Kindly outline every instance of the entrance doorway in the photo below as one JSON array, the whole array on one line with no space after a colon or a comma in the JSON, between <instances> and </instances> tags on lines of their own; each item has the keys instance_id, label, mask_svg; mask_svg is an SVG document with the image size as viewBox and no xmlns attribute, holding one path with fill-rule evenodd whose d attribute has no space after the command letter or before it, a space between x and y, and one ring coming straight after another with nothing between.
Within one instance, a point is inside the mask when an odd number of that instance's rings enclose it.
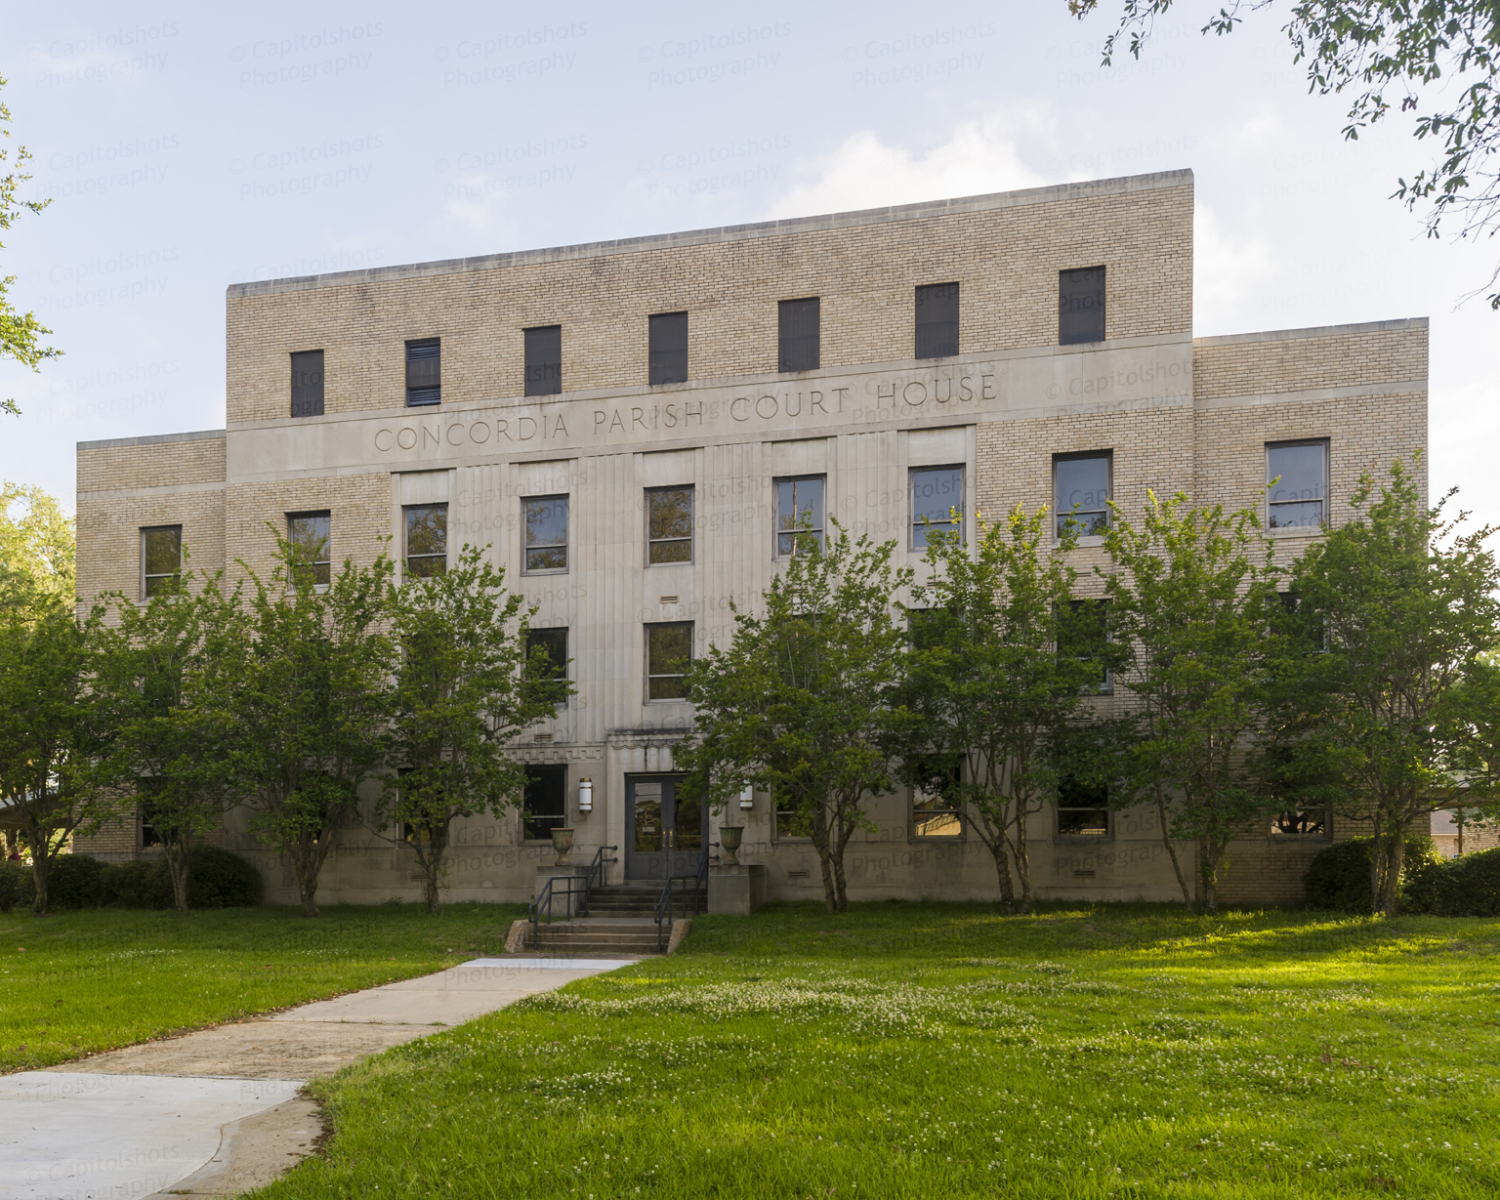
<instances>
[{"instance_id":1,"label":"entrance doorway","mask_svg":"<svg viewBox=\"0 0 1500 1200\"><path fill-rule=\"evenodd\" d=\"M696 871L703 848L704 831L707 824L706 805L686 803L679 807L676 795L677 786L683 776L628 776L626 780L626 840L625 871L627 880L663 880L669 875L691 874Z\"/></svg>"}]
</instances>

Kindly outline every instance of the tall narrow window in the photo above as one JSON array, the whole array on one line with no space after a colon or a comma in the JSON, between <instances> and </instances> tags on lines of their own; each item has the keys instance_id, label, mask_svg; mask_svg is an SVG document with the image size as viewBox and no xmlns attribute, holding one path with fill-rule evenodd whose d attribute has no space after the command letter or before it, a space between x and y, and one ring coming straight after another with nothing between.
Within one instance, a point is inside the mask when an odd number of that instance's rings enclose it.
<instances>
[{"instance_id":1,"label":"tall narrow window","mask_svg":"<svg viewBox=\"0 0 1500 1200\"><path fill-rule=\"evenodd\" d=\"M1090 668L1086 690L1107 693L1112 691L1112 679L1105 653L1109 640L1109 601L1104 599L1081 599L1070 601L1068 610L1060 614L1058 653L1061 658L1071 658Z\"/></svg>"},{"instance_id":2,"label":"tall narrow window","mask_svg":"<svg viewBox=\"0 0 1500 1200\"><path fill-rule=\"evenodd\" d=\"M648 563L653 564L680 563L692 562L693 557L693 512L694 490L691 486L647 489Z\"/></svg>"},{"instance_id":3,"label":"tall narrow window","mask_svg":"<svg viewBox=\"0 0 1500 1200\"><path fill-rule=\"evenodd\" d=\"M566 826L566 789L567 765L527 765L522 808L523 832L525 840L550 840L552 829Z\"/></svg>"},{"instance_id":4,"label":"tall narrow window","mask_svg":"<svg viewBox=\"0 0 1500 1200\"><path fill-rule=\"evenodd\" d=\"M568 570L568 531L569 497L563 496L523 498L525 574L564 572Z\"/></svg>"},{"instance_id":5,"label":"tall narrow window","mask_svg":"<svg viewBox=\"0 0 1500 1200\"><path fill-rule=\"evenodd\" d=\"M1085 784L1070 775L1064 777L1059 784L1057 799L1057 832L1060 837L1070 838L1107 839L1110 835L1110 825L1107 786Z\"/></svg>"},{"instance_id":6,"label":"tall narrow window","mask_svg":"<svg viewBox=\"0 0 1500 1200\"><path fill-rule=\"evenodd\" d=\"M648 700L675 700L688 698L684 675L692 657L694 626L691 622L646 625L647 648Z\"/></svg>"},{"instance_id":7,"label":"tall narrow window","mask_svg":"<svg viewBox=\"0 0 1500 1200\"><path fill-rule=\"evenodd\" d=\"M915 312L915 358L922 359L951 356L959 353L959 283L954 282L916 287Z\"/></svg>"},{"instance_id":8,"label":"tall narrow window","mask_svg":"<svg viewBox=\"0 0 1500 1200\"><path fill-rule=\"evenodd\" d=\"M822 545L825 525L825 480L822 476L776 479L777 507L777 556L784 557L793 555L813 544Z\"/></svg>"},{"instance_id":9,"label":"tall narrow window","mask_svg":"<svg viewBox=\"0 0 1500 1200\"><path fill-rule=\"evenodd\" d=\"M1110 452L1092 452L1084 454L1059 455L1054 457L1055 506L1054 511L1057 532L1060 537L1071 523L1078 537L1102 536L1106 532L1111 494L1112 456Z\"/></svg>"},{"instance_id":10,"label":"tall narrow window","mask_svg":"<svg viewBox=\"0 0 1500 1200\"><path fill-rule=\"evenodd\" d=\"M1327 523L1328 442L1320 440L1267 445L1268 524L1270 529L1316 532Z\"/></svg>"},{"instance_id":11,"label":"tall narrow window","mask_svg":"<svg viewBox=\"0 0 1500 1200\"><path fill-rule=\"evenodd\" d=\"M528 630L526 643L528 659L536 659L539 655L545 657L547 669L545 677L555 680L566 680L568 676L568 628L532 628ZM565 699L561 704L566 705Z\"/></svg>"},{"instance_id":12,"label":"tall narrow window","mask_svg":"<svg viewBox=\"0 0 1500 1200\"><path fill-rule=\"evenodd\" d=\"M331 560L331 514L327 511L287 514L288 540L297 561L311 569L315 587L325 590L330 582Z\"/></svg>"},{"instance_id":13,"label":"tall narrow window","mask_svg":"<svg viewBox=\"0 0 1500 1200\"><path fill-rule=\"evenodd\" d=\"M820 298L813 298L779 302L779 372L799 372L819 369L820 363Z\"/></svg>"},{"instance_id":14,"label":"tall narrow window","mask_svg":"<svg viewBox=\"0 0 1500 1200\"><path fill-rule=\"evenodd\" d=\"M648 356L649 384L653 386L687 381L688 377L688 312L653 314L649 318L649 337Z\"/></svg>"},{"instance_id":15,"label":"tall narrow window","mask_svg":"<svg viewBox=\"0 0 1500 1200\"><path fill-rule=\"evenodd\" d=\"M147 599L168 587L166 582L181 573L181 526L163 526L141 529L141 597Z\"/></svg>"},{"instance_id":16,"label":"tall narrow window","mask_svg":"<svg viewBox=\"0 0 1500 1200\"><path fill-rule=\"evenodd\" d=\"M963 469L957 466L913 469L910 473L912 526L911 548L920 549L943 537L961 537L961 510L963 502Z\"/></svg>"},{"instance_id":17,"label":"tall narrow window","mask_svg":"<svg viewBox=\"0 0 1500 1200\"><path fill-rule=\"evenodd\" d=\"M446 571L447 559L447 504L408 506L405 510L405 569L407 574L419 577L431 577L443 575Z\"/></svg>"},{"instance_id":18,"label":"tall narrow window","mask_svg":"<svg viewBox=\"0 0 1500 1200\"><path fill-rule=\"evenodd\" d=\"M530 396L559 394L562 390L561 325L524 329L525 379L524 395Z\"/></svg>"},{"instance_id":19,"label":"tall narrow window","mask_svg":"<svg viewBox=\"0 0 1500 1200\"><path fill-rule=\"evenodd\" d=\"M406 341L406 402L408 407L435 405L440 402L440 338Z\"/></svg>"},{"instance_id":20,"label":"tall narrow window","mask_svg":"<svg viewBox=\"0 0 1500 1200\"><path fill-rule=\"evenodd\" d=\"M1105 341L1105 267L1085 268L1059 271L1059 344L1066 345Z\"/></svg>"},{"instance_id":21,"label":"tall narrow window","mask_svg":"<svg viewBox=\"0 0 1500 1200\"><path fill-rule=\"evenodd\" d=\"M294 418L324 415L324 350L291 353L291 415Z\"/></svg>"}]
</instances>

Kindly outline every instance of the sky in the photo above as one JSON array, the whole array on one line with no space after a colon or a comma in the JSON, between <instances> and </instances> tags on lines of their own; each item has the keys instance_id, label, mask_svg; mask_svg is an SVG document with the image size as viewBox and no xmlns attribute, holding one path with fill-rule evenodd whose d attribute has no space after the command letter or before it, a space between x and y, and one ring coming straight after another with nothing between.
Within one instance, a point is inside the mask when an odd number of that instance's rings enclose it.
<instances>
[{"instance_id":1,"label":"sky","mask_svg":"<svg viewBox=\"0 0 1500 1200\"><path fill-rule=\"evenodd\" d=\"M662 4L616 5L230 6L51 3L12 11L0 55L13 138L34 154L28 196L53 202L6 233L0 273L16 276L11 301L41 318L66 356L33 372L0 361L0 397L14 397L24 415L0 417L0 479L44 486L73 510L76 441L223 427L225 416L225 287L237 282L569 244L1181 168L1196 174L1194 333L1210 335L1422 316L1431 318L1430 475L1434 495L1458 485L1458 504L1500 524L1500 472L1491 467L1500 426L1500 316L1469 294L1486 283L1500 244L1435 240L1389 193L1429 161L1405 114L1349 143L1340 99L1310 96L1272 8L1226 39L1198 32L1218 3L1183 2L1158 24L1142 58L1099 65L1111 5L1079 24L1060 0L1012 4Z\"/></svg>"}]
</instances>

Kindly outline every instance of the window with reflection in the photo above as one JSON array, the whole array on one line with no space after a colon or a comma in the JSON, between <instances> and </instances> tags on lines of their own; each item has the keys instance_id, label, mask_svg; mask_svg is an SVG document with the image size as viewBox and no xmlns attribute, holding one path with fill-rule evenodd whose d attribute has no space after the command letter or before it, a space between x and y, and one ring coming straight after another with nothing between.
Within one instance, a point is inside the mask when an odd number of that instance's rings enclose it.
<instances>
[{"instance_id":1,"label":"window with reflection","mask_svg":"<svg viewBox=\"0 0 1500 1200\"><path fill-rule=\"evenodd\" d=\"M1059 783L1056 808L1058 836L1067 838L1104 839L1110 837L1110 813L1108 805L1108 786L1101 784L1087 784L1068 774Z\"/></svg>"},{"instance_id":2,"label":"window with reflection","mask_svg":"<svg viewBox=\"0 0 1500 1200\"><path fill-rule=\"evenodd\" d=\"M822 545L825 526L825 479L822 475L805 477L777 479L775 483L777 499L777 557L787 557L806 550L811 544Z\"/></svg>"},{"instance_id":3,"label":"window with reflection","mask_svg":"<svg viewBox=\"0 0 1500 1200\"><path fill-rule=\"evenodd\" d=\"M692 622L679 622L646 625L647 643L648 700L678 700L687 698L685 674L692 657L694 626Z\"/></svg>"},{"instance_id":4,"label":"window with reflection","mask_svg":"<svg viewBox=\"0 0 1500 1200\"><path fill-rule=\"evenodd\" d=\"M1268 527L1273 530L1315 532L1321 530L1327 521L1328 443L1323 440L1290 443L1268 444L1266 448L1266 467L1268 510Z\"/></svg>"},{"instance_id":5,"label":"window with reflection","mask_svg":"<svg viewBox=\"0 0 1500 1200\"><path fill-rule=\"evenodd\" d=\"M405 549L404 562L406 574L416 577L433 577L445 574L447 563L447 504L409 505L405 509Z\"/></svg>"},{"instance_id":6,"label":"window with reflection","mask_svg":"<svg viewBox=\"0 0 1500 1200\"><path fill-rule=\"evenodd\" d=\"M565 681L568 677L568 628L528 628L526 647L528 660L536 660L540 655L545 661L544 677L556 681ZM558 701L559 707L566 707L568 701L564 698Z\"/></svg>"},{"instance_id":7,"label":"window with reflection","mask_svg":"<svg viewBox=\"0 0 1500 1200\"><path fill-rule=\"evenodd\" d=\"M962 837L964 832L962 806L959 797L960 770L957 764L933 761L919 763L912 787L912 806L911 829L912 837L925 839Z\"/></svg>"},{"instance_id":8,"label":"window with reflection","mask_svg":"<svg viewBox=\"0 0 1500 1200\"><path fill-rule=\"evenodd\" d=\"M648 563L653 564L686 563L693 561L693 514L694 490L691 485L665 488L647 489L646 495L648 542Z\"/></svg>"},{"instance_id":9,"label":"window with reflection","mask_svg":"<svg viewBox=\"0 0 1500 1200\"><path fill-rule=\"evenodd\" d=\"M1112 455L1109 451L1054 456L1054 489L1056 529L1059 537L1071 526L1078 537L1102 536L1108 528L1108 506L1111 495Z\"/></svg>"},{"instance_id":10,"label":"window with reflection","mask_svg":"<svg viewBox=\"0 0 1500 1200\"><path fill-rule=\"evenodd\" d=\"M1321 805L1307 808L1286 809L1272 815L1270 833L1273 838L1288 838L1297 837L1320 838L1328 836L1329 828L1327 808Z\"/></svg>"},{"instance_id":11,"label":"window with reflection","mask_svg":"<svg viewBox=\"0 0 1500 1200\"><path fill-rule=\"evenodd\" d=\"M182 565L181 526L146 527L140 531L142 571L141 596L147 599L166 589L169 581L180 574Z\"/></svg>"},{"instance_id":12,"label":"window with reflection","mask_svg":"<svg viewBox=\"0 0 1500 1200\"><path fill-rule=\"evenodd\" d=\"M327 511L287 514L288 536L295 563L310 569L315 587L321 590L328 588L331 576L331 514Z\"/></svg>"},{"instance_id":13,"label":"window with reflection","mask_svg":"<svg viewBox=\"0 0 1500 1200\"><path fill-rule=\"evenodd\" d=\"M923 549L931 542L944 538L961 538L961 512L963 501L963 471L961 467L913 468L910 473L912 525L911 544L912 549Z\"/></svg>"},{"instance_id":14,"label":"window with reflection","mask_svg":"<svg viewBox=\"0 0 1500 1200\"><path fill-rule=\"evenodd\" d=\"M547 496L523 499L524 541L524 574L565 572L568 568L568 532L569 500L568 496Z\"/></svg>"},{"instance_id":15,"label":"window with reflection","mask_svg":"<svg viewBox=\"0 0 1500 1200\"><path fill-rule=\"evenodd\" d=\"M1106 693L1112 691L1112 679L1106 652L1110 636L1109 625L1109 601L1105 599L1081 599L1070 601L1067 611L1059 614L1058 653L1060 658L1072 658L1090 668L1085 690Z\"/></svg>"}]
</instances>

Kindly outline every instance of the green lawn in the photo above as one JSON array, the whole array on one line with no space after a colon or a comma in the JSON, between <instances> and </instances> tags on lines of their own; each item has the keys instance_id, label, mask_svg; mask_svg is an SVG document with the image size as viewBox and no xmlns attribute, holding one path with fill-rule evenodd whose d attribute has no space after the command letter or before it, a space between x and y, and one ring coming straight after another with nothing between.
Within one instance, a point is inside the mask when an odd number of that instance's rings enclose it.
<instances>
[{"instance_id":1,"label":"green lawn","mask_svg":"<svg viewBox=\"0 0 1500 1200\"><path fill-rule=\"evenodd\" d=\"M851 1197L1254 1197L1323 1196L1492 1197L1500 1193L1500 1100L1497 1096L1500 921L1413 918L1384 923L1308 913L1232 914L1211 922L1160 906L1054 906L1037 917L1004 919L982 905L873 904L834 918L814 906L775 907L750 918L701 918L679 955L604 975L369 1059L318 1085L336 1129L325 1158L306 1161L258 1197Z\"/></svg>"},{"instance_id":2,"label":"green lawn","mask_svg":"<svg viewBox=\"0 0 1500 1200\"><path fill-rule=\"evenodd\" d=\"M175 913L125 910L66 912L39 919L22 911L0 916L0 1073L51 1065L84 1054L435 971L479 955L501 953L510 923L525 911L519 905L455 904L431 918L420 905L327 907L319 920L305 920L295 908L264 908Z\"/></svg>"}]
</instances>

